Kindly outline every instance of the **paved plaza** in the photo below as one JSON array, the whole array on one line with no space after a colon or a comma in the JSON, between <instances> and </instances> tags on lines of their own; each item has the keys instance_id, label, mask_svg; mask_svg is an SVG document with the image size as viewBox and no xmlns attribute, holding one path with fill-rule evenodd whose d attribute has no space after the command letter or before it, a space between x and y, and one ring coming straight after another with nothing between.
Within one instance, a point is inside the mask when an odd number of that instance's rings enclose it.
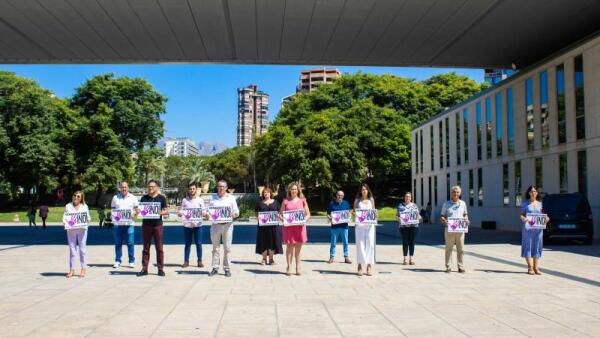
<instances>
[{"instance_id":1,"label":"paved plaza","mask_svg":"<svg viewBox=\"0 0 600 338\"><path fill-rule=\"evenodd\" d=\"M541 276L526 275L524 262L520 258L519 233L472 229L466 240L466 274L443 272L443 228L438 225L423 225L417 238L416 266L401 266L401 243L396 225L389 223L377 228L377 263L374 276L356 276L356 266L342 263L342 246L338 244L336 262L328 265L329 229L325 226L311 226L308 230L310 243L303 248L303 276L285 276L285 256L276 256L277 266L261 266L254 252L255 226L245 225L235 226L234 235L232 278L222 276L208 277L206 268L180 268L183 254L183 234L180 226L167 226L165 251L166 277L158 277L154 265L149 276L139 278L134 275L140 269L141 245L136 245L136 268L112 268L114 256L111 231L91 227L88 238L88 259L90 266L86 277L66 279L68 252L64 232L58 225L45 231L29 229L25 226L2 225L0 232L0 336L86 337L133 336L171 337L184 336L255 337L365 336L420 337L426 336L447 337L471 336L600 337L600 245L589 246L559 243L545 246ZM211 245L204 244L204 264L209 264ZM140 229L136 228L136 243L141 242ZM350 257L355 262L355 250L351 244ZM208 242L208 228L204 228L204 243ZM156 259L152 250L151 261Z\"/></svg>"}]
</instances>

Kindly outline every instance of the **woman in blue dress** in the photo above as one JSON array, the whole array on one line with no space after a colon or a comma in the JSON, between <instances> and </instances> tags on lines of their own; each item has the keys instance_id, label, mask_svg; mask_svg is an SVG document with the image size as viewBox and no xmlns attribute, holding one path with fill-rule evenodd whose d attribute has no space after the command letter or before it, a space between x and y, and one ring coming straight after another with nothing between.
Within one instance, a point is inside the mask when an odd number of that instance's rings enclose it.
<instances>
[{"instance_id":1,"label":"woman in blue dress","mask_svg":"<svg viewBox=\"0 0 600 338\"><path fill-rule=\"evenodd\" d=\"M522 226L522 240L521 257L525 258L528 268L528 274L533 275L533 274L540 275L542 274L539 269L539 260L542 256L543 240L543 229L526 229L527 213L543 213L543 207L539 197L539 192L536 186L530 186L525 193L520 210L520 218ZM548 218L546 218L546 223L548 222Z\"/></svg>"}]
</instances>

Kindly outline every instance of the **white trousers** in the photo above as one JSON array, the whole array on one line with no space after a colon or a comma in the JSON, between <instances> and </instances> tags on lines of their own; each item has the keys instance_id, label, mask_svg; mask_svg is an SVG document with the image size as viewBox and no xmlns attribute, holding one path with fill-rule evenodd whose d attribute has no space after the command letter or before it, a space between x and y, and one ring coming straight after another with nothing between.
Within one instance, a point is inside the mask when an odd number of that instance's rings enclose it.
<instances>
[{"instance_id":1,"label":"white trousers","mask_svg":"<svg viewBox=\"0 0 600 338\"><path fill-rule=\"evenodd\" d=\"M210 233L211 241L213 246L212 255L212 267L218 269L220 265L220 251L221 241L223 244L224 249L223 262L223 266L224 270L229 270L230 262L230 255L232 243L233 227L233 223L225 223L223 224L212 224L210 229Z\"/></svg>"},{"instance_id":2,"label":"white trousers","mask_svg":"<svg viewBox=\"0 0 600 338\"><path fill-rule=\"evenodd\" d=\"M375 264L375 225L355 225L355 235L357 255L357 264Z\"/></svg>"}]
</instances>

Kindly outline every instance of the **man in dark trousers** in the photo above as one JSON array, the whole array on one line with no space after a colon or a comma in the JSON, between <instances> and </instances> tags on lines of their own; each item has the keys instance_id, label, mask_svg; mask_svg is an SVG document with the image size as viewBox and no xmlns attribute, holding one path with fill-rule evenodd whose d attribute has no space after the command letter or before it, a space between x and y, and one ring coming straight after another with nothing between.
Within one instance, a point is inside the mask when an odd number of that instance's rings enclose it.
<instances>
[{"instance_id":1,"label":"man in dark trousers","mask_svg":"<svg viewBox=\"0 0 600 338\"><path fill-rule=\"evenodd\" d=\"M166 276L163 269L164 265L163 242L163 227L162 216L168 214L167 203L166 197L158 193L159 183L154 180L149 180L147 186L147 194L141 197L140 203L151 202L160 203L160 217L155 219L150 219L144 218L142 221L142 236L143 240L142 263L143 266L141 271L136 275L139 277L144 276L148 274L148 267L150 255L150 250L152 239L154 239L157 259L158 276Z\"/></svg>"}]
</instances>

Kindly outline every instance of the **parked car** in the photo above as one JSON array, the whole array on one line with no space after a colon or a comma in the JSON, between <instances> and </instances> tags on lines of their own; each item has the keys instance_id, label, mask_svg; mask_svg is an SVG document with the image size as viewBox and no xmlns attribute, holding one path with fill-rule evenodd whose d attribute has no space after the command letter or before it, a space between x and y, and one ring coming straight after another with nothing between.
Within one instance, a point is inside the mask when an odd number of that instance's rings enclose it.
<instances>
[{"instance_id":1,"label":"parked car","mask_svg":"<svg viewBox=\"0 0 600 338\"><path fill-rule=\"evenodd\" d=\"M572 193L568 194L549 194L544 197L543 202L544 212L549 216L550 220L544 232L544 240L556 238L567 239L582 239L587 244L592 244L593 240L593 223L592 212L588 200L584 195L577 193Z\"/></svg>"}]
</instances>

